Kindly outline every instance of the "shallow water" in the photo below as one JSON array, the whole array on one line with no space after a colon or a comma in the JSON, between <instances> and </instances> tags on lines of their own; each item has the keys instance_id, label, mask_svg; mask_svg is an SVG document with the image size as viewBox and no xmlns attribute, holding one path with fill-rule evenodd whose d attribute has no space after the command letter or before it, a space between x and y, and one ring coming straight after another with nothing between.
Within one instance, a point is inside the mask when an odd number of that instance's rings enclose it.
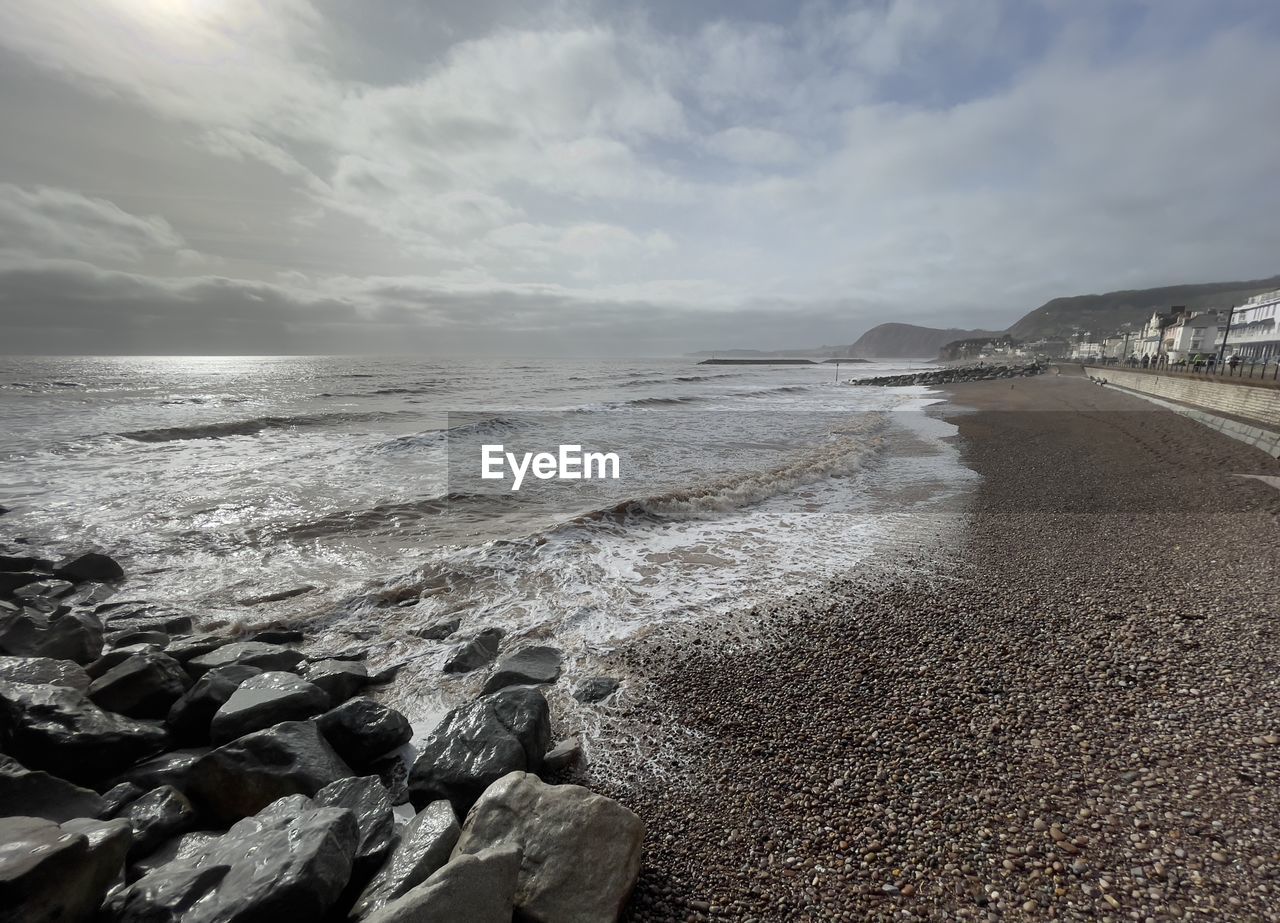
<instances>
[{"instance_id":1,"label":"shallow water","mask_svg":"<svg viewBox=\"0 0 1280 923\"><path fill-rule=\"evenodd\" d=\"M837 382L833 366L698 366L694 360L442 362L416 359L279 357L0 359L0 503L15 509L0 520L0 538L67 550L97 544L119 557L130 574L127 597L172 604L211 622L256 624L271 619L308 620L317 647L368 646L372 663L406 662L394 695L411 717L423 723L478 685L484 676L444 678L439 671L449 643L421 641L414 632L442 617L461 617L463 635L494 624L508 633L504 651L535 639L564 649L568 678L590 673L595 657L652 626L714 617L823 582L895 537L968 478L944 440L951 428L919 411L937 398L918 388L854 388ZM529 476L519 492L479 476L481 445L498 443L522 452L571 443L620 455L621 476L615 481L541 481ZM900 372L900 362L841 366L842 378ZM303 585L315 589L281 602L251 606L243 601Z\"/></svg>"}]
</instances>

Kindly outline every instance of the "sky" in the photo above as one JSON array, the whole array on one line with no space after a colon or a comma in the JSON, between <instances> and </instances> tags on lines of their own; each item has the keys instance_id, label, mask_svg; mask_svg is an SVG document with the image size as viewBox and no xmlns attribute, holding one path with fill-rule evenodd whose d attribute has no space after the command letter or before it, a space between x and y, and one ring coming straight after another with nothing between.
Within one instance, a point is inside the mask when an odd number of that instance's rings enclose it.
<instances>
[{"instance_id":1,"label":"sky","mask_svg":"<svg viewBox=\"0 0 1280 923\"><path fill-rule=\"evenodd\" d=\"M435 355L673 355L701 349L847 344L881 321L1000 329L1051 297L1178 283L1266 277L1280 272L1280 10L1274 0L960 0L560 2L360 0L0 0L0 353L262 354L387 352Z\"/></svg>"}]
</instances>

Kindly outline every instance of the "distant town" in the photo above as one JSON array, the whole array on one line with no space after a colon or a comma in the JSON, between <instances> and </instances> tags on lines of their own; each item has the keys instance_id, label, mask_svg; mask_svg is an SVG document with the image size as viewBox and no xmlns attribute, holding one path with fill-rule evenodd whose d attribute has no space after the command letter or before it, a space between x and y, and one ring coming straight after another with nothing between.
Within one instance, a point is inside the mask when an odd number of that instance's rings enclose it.
<instances>
[{"instance_id":1,"label":"distant town","mask_svg":"<svg viewBox=\"0 0 1280 923\"><path fill-rule=\"evenodd\" d=\"M1078 330L1070 335L1021 341L1009 334L956 340L942 347L939 358L950 361L1049 358L1077 360L1083 362L1137 366L1203 369L1219 366L1257 370L1280 364L1280 329L1275 318L1280 301L1280 288L1248 297L1242 304L1217 309L1191 310L1177 304L1163 311L1155 309L1144 324L1125 323L1112 330Z\"/></svg>"}]
</instances>

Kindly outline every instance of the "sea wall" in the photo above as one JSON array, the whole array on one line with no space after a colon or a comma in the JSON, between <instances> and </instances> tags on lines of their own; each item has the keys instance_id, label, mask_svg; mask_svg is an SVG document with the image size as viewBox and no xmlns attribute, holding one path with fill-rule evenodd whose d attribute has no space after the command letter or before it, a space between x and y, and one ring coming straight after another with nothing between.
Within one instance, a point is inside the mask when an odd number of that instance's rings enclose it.
<instances>
[{"instance_id":1,"label":"sea wall","mask_svg":"<svg viewBox=\"0 0 1280 923\"><path fill-rule=\"evenodd\" d=\"M1113 367L1090 367L1087 371L1091 378L1131 390L1164 398L1184 404L1251 420L1270 429L1280 429L1280 390L1214 380L1205 380L1126 370Z\"/></svg>"}]
</instances>

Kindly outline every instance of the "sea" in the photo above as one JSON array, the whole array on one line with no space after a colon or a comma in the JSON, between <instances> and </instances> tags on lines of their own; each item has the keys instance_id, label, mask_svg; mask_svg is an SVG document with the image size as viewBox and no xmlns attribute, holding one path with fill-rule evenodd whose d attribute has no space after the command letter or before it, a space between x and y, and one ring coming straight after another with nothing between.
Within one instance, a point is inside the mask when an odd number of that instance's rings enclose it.
<instances>
[{"instance_id":1,"label":"sea","mask_svg":"<svg viewBox=\"0 0 1280 923\"><path fill-rule=\"evenodd\" d=\"M852 386L848 380L931 367L903 360L797 365L705 365L692 358L629 360L459 360L353 357L0 357L0 506L0 544L24 543L53 555L97 546L121 560L130 577L118 597L188 612L203 626L245 633L265 625L301 626L314 649L364 651L371 667L400 664L400 678L386 694L422 729L478 690L486 673L444 674L441 667L456 641L489 626L503 629L503 654L535 643L563 651L565 675L552 691L562 715L588 720L568 692L620 646L662 626L720 624L761 604L804 594L917 536L925 542L974 478L960 461L951 426L927 410L942 398L925 388ZM482 478L485 445L521 456L569 445L617 456L618 478L564 480L527 475L518 492L511 476ZM461 621L452 639L423 641L421 630L447 618Z\"/></svg>"}]
</instances>

